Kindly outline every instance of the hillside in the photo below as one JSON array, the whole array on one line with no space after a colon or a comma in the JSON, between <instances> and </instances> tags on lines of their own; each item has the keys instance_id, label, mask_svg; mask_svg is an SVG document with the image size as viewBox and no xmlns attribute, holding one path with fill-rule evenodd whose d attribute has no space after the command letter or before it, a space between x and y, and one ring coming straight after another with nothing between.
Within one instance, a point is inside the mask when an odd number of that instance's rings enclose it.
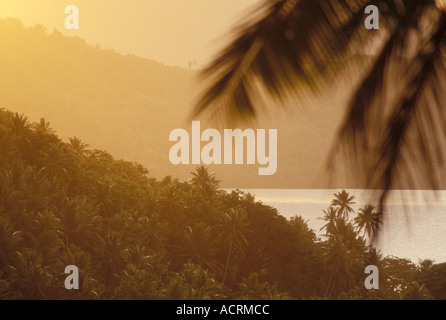
<instances>
[{"instance_id":1,"label":"hillside","mask_svg":"<svg viewBox=\"0 0 446 320\"><path fill-rule=\"evenodd\" d=\"M196 167L188 183L166 177L161 180L150 178L144 166L116 159L103 150L87 151L79 140L71 139L69 143L62 142L46 122L30 123L24 115L0 110L0 300L33 299L85 299L190 300L231 299L236 300L317 299L444 299L446 295L446 264L425 260L416 265L409 260L390 256L385 257L376 249L366 245L366 236L370 236L372 224L352 210L348 219L338 204L323 214L325 237L319 238L300 215L286 219L275 209L256 200L252 194L239 191L227 192L219 189L217 178L204 167ZM363 290L364 268L372 263L380 268L380 290ZM79 290L67 290L66 265L79 270ZM360 211L376 216L373 206L367 205ZM335 195L336 201L351 196L344 190ZM347 205L352 205L353 194ZM336 213L335 220L329 213Z\"/></svg>"},{"instance_id":2,"label":"hillside","mask_svg":"<svg viewBox=\"0 0 446 320\"><path fill-rule=\"evenodd\" d=\"M169 133L176 128L189 129L191 125L190 110L195 97L205 87L196 80L196 71L166 66L156 62L129 55L125 56L110 50L87 44L82 39L63 36L58 32L49 33L42 27L25 28L18 20L0 19L0 107L16 112L27 114L32 122L44 117L65 141L72 136L80 137L93 149L105 149L115 157L138 162L147 167L151 175L158 178L168 175L187 180L195 165L173 166L169 161L169 150L173 143L169 142ZM211 168L221 180L223 188L303 188L356 187L338 176L329 181L324 165L342 115L343 95L330 93L317 101L311 98L305 106L290 109L284 108L286 115L282 111L266 116L257 123L258 128L278 128L278 168L276 174L271 176L257 176L258 166L220 165Z\"/></svg>"}]
</instances>

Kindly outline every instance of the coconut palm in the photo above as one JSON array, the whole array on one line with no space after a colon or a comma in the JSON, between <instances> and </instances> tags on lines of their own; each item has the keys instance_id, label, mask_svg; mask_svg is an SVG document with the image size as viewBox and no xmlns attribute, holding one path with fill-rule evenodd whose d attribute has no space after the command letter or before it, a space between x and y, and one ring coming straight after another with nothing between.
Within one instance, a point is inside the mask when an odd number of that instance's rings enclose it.
<instances>
[{"instance_id":1,"label":"coconut palm","mask_svg":"<svg viewBox=\"0 0 446 320\"><path fill-rule=\"evenodd\" d=\"M70 139L69 137L69 143L75 152L80 155L85 155L86 152L89 145L82 142L79 138L75 137L71 137Z\"/></svg>"},{"instance_id":2,"label":"coconut palm","mask_svg":"<svg viewBox=\"0 0 446 320\"><path fill-rule=\"evenodd\" d=\"M195 172L191 172L192 176L191 183L197 188L206 196L210 198L213 194L214 195L219 186L219 180L216 180L215 176L215 172L209 173L208 169L204 166L199 166Z\"/></svg>"},{"instance_id":3,"label":"coconut palm","mask_svg":"<svg viewBox=\"0 0 446 320\"><path fill-rule=\"evenodd\" d=\"M10 276L10 280L13 286L20 292L22 296L21 298L30 299L46 299L48 296L48 292L55 287L54 279L49 266L44 264L42 260L34 250L28 250L24 252L16 252L12 262L6 269Z\"/></svg>"},{"instance_id":4,"label":"coconut palm","mask_svg":"<svg viewBox=\"0 0 446 320\"><path fill-rule=\"evenodd\" d=\"M215 258L216 252L215 247L216 240L213 238L212 229L201 222L193 227L189 226L184 230L181 244L171 246L175 249L177 256L181 259L198 264L214 272L218 269L219 265Z\"/></svg>"},{"instance_id":5,"label":"coconut palm","mask_svg":"<svg viewBox=\"0 0 446 320\"><path fill-rule=\"evenodd\" d=\"M363 208L359 208L358 215L354 218L354 222L357 228L358 233L364 230L364 236L366 235L369 237L379 231L381 220L380 222L380 218L381 214L376 212L374 206L370 205L367 205Z\"/></svg>"},{"instance_id":6,"label":"coconut palm","mask_svg":"<svg viewBox=\"0 0 446 320\"><path fill-rule=\"evenodd\" d=\"M159 200L159 204L162 214L166 216L170 220L179 218L182 214L184 207L184 201L181 193L177 186L173 184L169 184L163 188Z\"/></svg>"},{"instance_id":7,"label":"coconut palm","mask_svg":"<svg viewBox=\"0 0 446 320\"><path fill-rule=\"evenodd\" d=\"M248 231L248 226L247 215L245 210L241 208L232 208L227 212L223 214L221 224L217 225L220 231L220 239L226 246L227 244L228 249L224 272L222 281L222 285L224 286L231 261L235 252L240 251L241 246L247 246L248 244L246 239L246 235Z\"/></svg>"},{"instance_id":8,"label":"coconut palm","mask_svg":"<svg viewBox=\"0 0 446 320\"><path fill-rule=\"evenodd\" d=\"M50 126L50 122L47 121L43 118L41 118L39 122L37 122L33 123L31 127L37 132L40 134L45 135L53 134L54 132L54 131Z\"/></svg>"},{"instance_id":9,"label":"coconut palm","mask_svg":"<svg viewBox=\"0 0 446 320\"><path fill-rule=\"evenodd\" d=\"M357 262L352 257L350 251L344 243L341 236L333 235L327 243L326 253L326 262L329 269L329 276L325 294L328 297L332 295L337 283L337 287L345 289L354 282L354 270Z\"/></svg>"},{"instance_id":10,"label":"coconut palm","mask_svg":"<svg viewBox=\"0 0 446 320\"><path fill-rule=\"evenodd\" d=\"M221 299L225 297L223 294L222 286L210 275L208 271L199 266L192 263L186 263L181 271L180 276L184 282L187 286L188 291L187 298L193 300L210 300Z\"/></svg>"},{"instance_id":11,"label":"coconut palm","mask_svg":"<svg viewBox=\"0 0 446 320\"><path fill-rule=\"evenodd\" d=\"M93 194L95 199L97 203L97 207L99 210L99 214L103 217L108 218L112 217L115 213L116 209L116 205L114 199L114 185L105 182L99 181L98 182L95 189Z\"/></svg>"},{"instance_id":12,"label":"coconut palm","mask_svg":"<svg viewBox=\"0 0 446 320\"><path fill-rule=\"evenodd\" d=\"M380 212L389 189L404 185L421 185L426 182L433 188L438 188L442 175L432 168L441 165L445 150L442 146L446 141L445 122L442 99L444 93L446 26L446 13L441 1L431 0L299 0L264 1L235 32L235 40L201 73L211 84L197 103L196 112L210 111L221 115L235 117L254 116L263 106L257 97L265 92L280 102L288 98L290 94L300 94L309 88L317 92L348 71L359 75L349 87L353 88L346 115L339 132L339 142L350 151L351 158L358 166L358 173L366 172L363 178L358 176L366 187L382 190L380 197ZM365 7L374 4L380 9L380 21L379 30L368 31L364 26ZM372 53L366 57L359 55L366 48L371 48Z\"/></svg>"},{"instance_id":13,"label":"coconut palm","mask_svg":"<svg viewBox=\"0 0 446 320\"><path fill-rule=\"evenodd\" d=\"M79 246L89 252L93 252L95 247L97 244L97 237L95 234L96 231L92 222L92 218L88 211L87 207L85 203L86 199L71 199L65 198L61 203L55 212L55 216L59 219L60 223L57 232L60 237L64 242L67 249L71 243Z\"/></svg>"},{"instance_id":14,"label":"coconut palm","mask_svg":"<svg viewBox=\"0 0 446 320\"><path fill-rule=\"evenodd\" d=\"M61 179L67 177L69 177L72 173L76 164L75 158L74 158L72 153L64 146L52 144L44 151L40 151L37 158L42 167L42 171L51 179Z\"/></svg>"},{"instance_id":15,"label":"coconut palm","mask_svg":"<svg viewBox=\"0 0 446 320\"><path fill-rule=\"evenodd\" d=\"M326 235L331 234L333 234L336 228L335 223L336 219L338 216L337 209L336 209L332 206L331 206L326 210L322 210L325 216L318 218L318 220L322 220L326 222L325 224L320 230L321 232L324 228L326 231Z\"/></svg>"},{"instance_id":16,"label":"coconut palm","mask_svg":"<svg viewBox=\"0 0 446 320\"><path fill-rule=\"evenodd\" d=\"M0 168L5 165L8 161L8 160L12 153L11 138L9 131L7 131L4 127L0 125Z\"/></svg>"},{"instance_id":17,"label":"coconut palm","mask_svg":"<svg viewBox=\"0 0 446 320\"><path fill-rule=\"evenodd\" d=\"M124 245L122 241L122 237L120 233L112 231L107 233L103 238L103 242L101 246L99 246L99 251L98 255L94 257L93 261L97 264L99 270L99 274L108 289L119 281L119 274L124 266L124 258L123 253Z\"/></svg>"},{"instance_id":18,"label":"coconut palm","mask_svg":"<svg viewBox=\"0 0 446 320\"><path fill-rule=\"evenodd\" d=\"M365 257L366 259L366 261L365 261L367 265L373 265L378 267L379 268L381 267L383 256L380 250L377 250L377 249L373 247L369 247Z\"/></svg>"},{"instance_id":19,"label":"coconut palm","mask_svg":"<svg viewBox=\"0 0 446 320\"><path fill-rule=\"evenodd\" d=\"M341 190L343 191L334 194L335 198L335 199L332 200L331 205L337 207L338 207L338 215L344 217L342 218L348 219L350 213L353 213L354 211L351 205L356 204L353 200L356 199L354 195L350 196L348 192L344 190Z\"/></svg>"},{"instance_id":20,"label":"coconut palm","mask_svg":"<svg viewBox=\"0 0 446 320\"><path fill-rule=\"evenodd\" d=\"M21 239L22 239L20 231L15 231L12 226L8 225L7 220L0 217L0 270L8 261L20 248L19 244Z\"/></svg>"},{"instance_id":21,"label":"coconut palm","mask_svg":"<svg viewBox=\"0 0 446 320\"><path fill-rule=\"evenodd\" d=\"M17 136L19 138L19 142L24 140L29 142L29 140L31 125L28 119L24 114L20 114L16 113L11 116L9 124L9 128L13 134Z\"/></svg>"}]
</instances>

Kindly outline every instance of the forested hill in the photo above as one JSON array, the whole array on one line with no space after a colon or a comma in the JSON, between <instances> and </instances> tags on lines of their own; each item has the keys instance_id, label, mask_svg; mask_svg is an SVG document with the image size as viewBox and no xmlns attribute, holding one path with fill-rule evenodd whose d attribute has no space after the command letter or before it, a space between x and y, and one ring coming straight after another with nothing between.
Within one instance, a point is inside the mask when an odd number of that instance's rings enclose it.
<instances>
[{"instance_id":1,"label":"forested hill","mask_svg":"<svg viewBox=\"0 0 446 320\"><path fill-rule=\"evenodd\" d=\"M109 50L105 50L86 44L81 38L65 37L56 31L48 35L43 27L24 28L19 20L0 20L0 106L21 113L26 113L31 120L37 121L42 117L51 120L52 125L62 137L82 136L89 145L110 151L115 156L144 163L153 174L160 176L169 172L168 161L168 143L169 123L180 122L178 111L183 115L189 98L187 88L191 81L193 73L187 70L167 66L134 56L124 56ZM165 142L166 146L160 146L160 141Z\"/></svg>"},{"instance_id":2,"label":"forested hill","mask_svg":"<svg viewBox=\"0 0 446 320\"><path fill-rule=\"evenodd\" d=\"M176 128L191 128L190 114L192 103L205 86L197 82L197 71L167 66L156 62L130 55L125 56L110 50L87 44L80 38L62 36L58 31L49 33L42 27L25 28L18 19L0 19L0 107L26 114L31 121L38 121L42 117L49 120L62 138L80 136L90 147L107 150L115 157L142 163L154 177L161 178L169 174L185 181L195 166L173 166L169 160L169 150L173 143L169 142L169 133ZM257 176L258 165L244 166L215 166L211 168L220 178L223 187L270 188L323 188L328 187L324 165L342 114L339 108L340 97L331 95L317 105L310 104L297 108L288 109L286 116L279 112L259 120L258 128L278 128L278 166L276 174L271 176ZM345 186L344 180L334 179L335 187Z\"/></svg>"},{"instance_id":3,"label":"forested hill","mask_svg":"<svg viewBox=\"0 0 446 320\"><path fill-rule=\"evenodd\" d=\"M366 246L366 235L370 235L375 208L368 206L360 209L358 216L351 208L344 212L354 198L345 191L339 192L329 208L320 214L325 222L323 239L319 239L302 218L297 216L287 220L273 208L256 201L252 195L238 191L226 192L219 189L218 179L204 167L198 167L189 177L189 183L167 177L161 180L153 179L142 165L115 159L105 151L89 150L80 139L72 138L64 143L44 120L32 124L24 115L0 110L0 299L236 299L340 298L345 299L446 299L446 263L435 264L428 259L417 265L406 259L382 256L376 249ZM372 263L380 269L380 290L364 290L364 268ZM63 284L66 276L63 272L68 265L76 265L80 271L79 290L66 290Z\"/></svg>"}]
</instances>

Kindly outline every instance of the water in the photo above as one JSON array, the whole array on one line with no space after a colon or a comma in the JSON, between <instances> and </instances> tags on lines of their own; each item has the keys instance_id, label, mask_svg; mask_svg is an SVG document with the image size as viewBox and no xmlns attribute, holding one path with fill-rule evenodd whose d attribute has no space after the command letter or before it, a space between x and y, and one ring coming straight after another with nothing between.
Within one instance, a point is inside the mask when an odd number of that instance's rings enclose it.
<instances>
[{"instance_id":1,"label":"water","mask_svg":"<svg viewBox=\"0 0 446 320\"><path fill-rule=\"evenodd\" d=\"M407 258L417 263L420 259L431 259L438 263L446 261L446 191L436 191L438 192L415 190L402 190L400 191L392 191L386 205L386 213L383 219L382 230L375 246L380 249L384 256L393 255L402 258ZM327 208L334 197L334 193L341 190L276 189L242 189L242 191L249 192L255 195L256 199L277 209L280 214L288 218L297 215L302 216L310 227L319 235L321 235L320 229L325 223L317 218L323 215L322 210ZM356 212L367 203L376 205L376 194L366 190L346 190L352 195L356 196L354 208ZM355 217L350 215L350 219Z\"/></svg>"}]
</instances>

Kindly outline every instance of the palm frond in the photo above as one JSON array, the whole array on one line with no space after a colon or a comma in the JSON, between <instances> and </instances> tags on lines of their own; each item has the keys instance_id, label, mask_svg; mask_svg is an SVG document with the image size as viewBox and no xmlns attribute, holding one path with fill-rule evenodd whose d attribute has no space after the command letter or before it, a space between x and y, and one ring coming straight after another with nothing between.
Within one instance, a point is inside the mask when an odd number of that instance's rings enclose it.
<instances>
[{"instance_id":1,"label":"palm frond","mask_svg":"<svg viewBox=\"0 0 446 320\"><path fill-rule=\"evenodd\" d=\"M425 13L417 21L410 20L397 26L382 50L380 55L356 92L349 106L349 112L340 131L341 139L350 150L351 157L356 159L360 169L364 170L367 174L365 183L367 187L382 190L379 210L382 211L384 202L389 190L393 188L428 187L434 189L439 187L440 177L435 168L442 165L444 145L446 136L440 119L445 120L439 98L444 92L445 70L443 53L446 36L446 15L441 11L432 12L429 7L420 4L406 13L413 17L417 11ZM427 34L422 34L422 24L426 22L426 15L431 21ZM400 84L389 84L389 70L393 71L393 77L400 80ZM412 54L403 54L411 45L417 47ZM414 45L413 34L415 33L418 43ZM394 94L389 94L389 89Z\"/></svg>"},{"instance_id":2,"label":"palm frond","mask_svg":"<svg viewBox=\"0 0 446 320\"><path fill-rule=\"evenodd\" d=\"M198 101L195 112L199 114L212 108L213 113L226 112L231 117L245 117L255 115L259 104L258 94L262 89L280 102L290 94L294 94L304 87L314 89L320 87L322 78L329 77L337 57L341 57L349 49L349 45L364 17L357 14L370 1L318 0L282 0L280 1L265 1L263 13L259 15L257 11L248 18L250 22L236 29L237 38L202 72L202 77L210 81L211 85Z\"/></svg>"},{"instance_id":3,"label":"palm frond","mask_svg":"<svg viewBox=\"0 0 446 320\"><path fill-rule=\"evenodd\" d=\"M365 44L373 48L374 54L361 61L360 77L355 84L345 119L339 131L338 146L345 147L351 160L357 165L358 181L363 187L381 190L379 211L384 212L383 205L390 189L403 186L407 188L439 188L441 175L438 168L442 167L446 142L446 114L443 110L442 102L445 92L446 71L444 55L444 47L446 39L446 14L435 0L380 0L372 2L380 8L380 27L379 36L363 28L364 9L372 1L324 0L279 0L264 2L264 12L254 14L243 27L236 29L237 37L201 75L212 84L198 102L195 110L197 114L209 111L233 118L255 116L261 106L261 98L265 92L280 102L303 89L317 90L322 88L355 58Z\"/></svg>"}]
</instances>

